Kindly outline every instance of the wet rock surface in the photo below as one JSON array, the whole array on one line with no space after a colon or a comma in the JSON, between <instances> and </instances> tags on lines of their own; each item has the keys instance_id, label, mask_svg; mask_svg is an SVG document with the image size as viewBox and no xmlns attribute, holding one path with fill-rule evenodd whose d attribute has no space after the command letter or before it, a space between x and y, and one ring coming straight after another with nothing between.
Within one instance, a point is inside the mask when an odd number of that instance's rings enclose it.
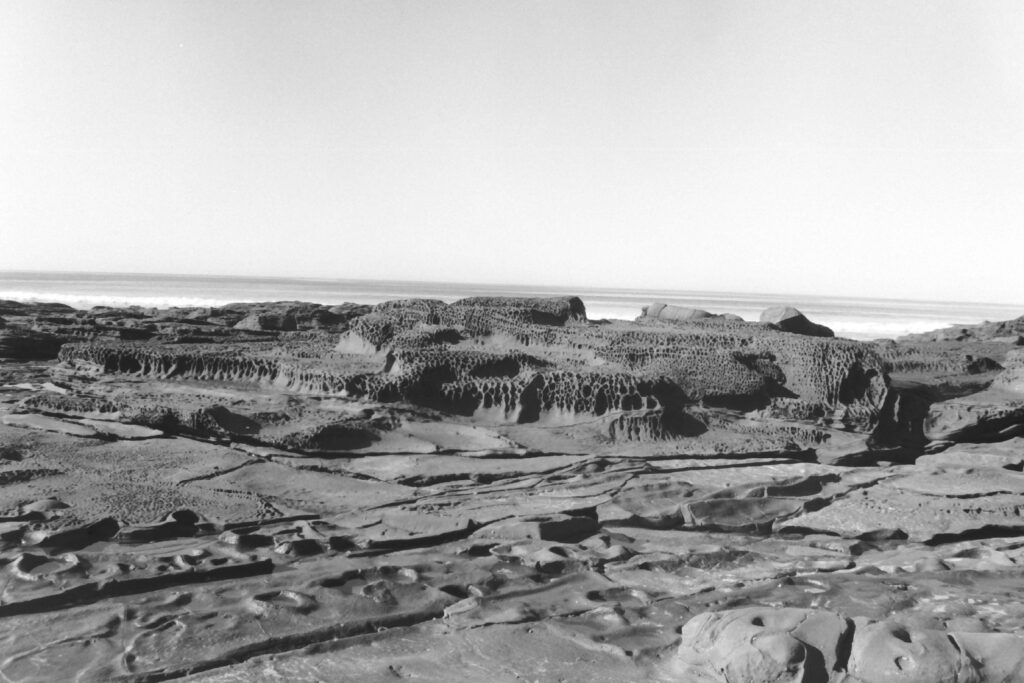
<instances>
[{"instance_id":1,"label":"wet rock surface","mask_svg":"<svg viewBox=\"0 0 1024 683\"><path fill-rule=\"evenodd\" d=\"M634 322L590 322L579 298L553 299L404 300L371 307L283 302L204 309L72 309L56 305L0 302L6 353L0 366L0 675L18 681L482 680L703 681L1014 681L1023 679L1024 445L1020 358L1006 325L960 337L865 343L833 338L789 314L761 324L655 304Z\"/></svg>"}]
</instances>

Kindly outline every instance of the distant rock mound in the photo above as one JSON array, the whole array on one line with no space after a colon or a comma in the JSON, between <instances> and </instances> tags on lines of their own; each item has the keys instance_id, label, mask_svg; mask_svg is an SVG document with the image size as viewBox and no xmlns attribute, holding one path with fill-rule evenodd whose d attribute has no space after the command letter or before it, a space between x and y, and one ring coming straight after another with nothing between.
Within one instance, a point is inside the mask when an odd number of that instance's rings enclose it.
<instances>
[{"instance_id":1,"label":"distant rock mound","mask_svg":"<svg viewBox=\"0 0 1024 683\"><path fill-rule=\"evenodd\" d=\"M453 302L450 307L455 309L468 308L503 310L511 312L535 324L563 325L570 321L585 322L587 318L584 302L578 297L527 298L515 297L470 297Z\"/></svg>"},{"instance_id":2,"label":"distant rock mound","mask_svg":"<svg viewBox=\"0 0 1024 683\"><path fill-rule=\"evenodd\" d=\"M771 324L786 332L810 336L825 337L835 337L834 331L826 326L812 322L797 309L790 306L780 306L767 309L760 315L760 322Z\"/></svg>"},{"instance_id":3,"label":"distant rock mound","mask_svg":"<svg viewBox=\"0 0 1024 683\"><path fill-rule=\"evenodd\" d=\"M986 342L1001 342L1017 346L1024 345L1024 315L1012 320L996 322L986 322L975 325L956 325L932 331L907 335L899 338L900 342L948 342L952 341L963 342L973 341Z\"/></svg>"},{"instance_id":4,"label":"distant rock mound","mask_svg":"<svg viewBox=\"0 0 1024 683\"><path fill-rule=\"evenodd\" d=\"M654 319L666 321L684 321L716 319L742 321L742 317L732 314L714 314L702 309L672 305L658 302L642 307L642 313L638 320L649 319Z\"/></svg>"},{"instance_id":5,"label":"distant rock mound","mask_svg":"<svg viewBox=\"0 0 1024 683\"><path fill-rule=\"evenodd\" d=\"M191 316L198 320L219 321L240 330L281 332L317 330L338 331L351 319L370 312L369 306L348 303L337 306L331 306L295 301L269 303L253 303L233 304Z\"/></svg>"},{"instance_id":6,"label":"distant rock mound","mask_svg":"<svg viewBox=\"0 0 1024 683\"><path fill-rule=\"evenodd\" d=\"M68 305L59 303L29 302L22 302L11 300L0 300L0 315L11 316L27 316L50 315L72 314L76 312L74 308Z\"/></svg>"}]
</instances>

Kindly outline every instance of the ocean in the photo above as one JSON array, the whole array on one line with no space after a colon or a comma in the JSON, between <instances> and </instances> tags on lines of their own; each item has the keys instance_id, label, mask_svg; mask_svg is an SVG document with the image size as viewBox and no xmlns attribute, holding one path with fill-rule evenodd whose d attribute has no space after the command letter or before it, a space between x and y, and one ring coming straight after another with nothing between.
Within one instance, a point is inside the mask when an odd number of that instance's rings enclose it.
<instances>
[{"instance_id":1,"label":"ocean","mask_svg":"<svg viewBox=\"0 0 1024 683\"><path fill-rule=\"evenodd\" d=\"M414 297L434 298L449 302L468 296L552 296L577 295L584 301L589 318L633 319L640 315L642 307L654 301L704 309L714 313L733 313L755 322L766 307L792 304L814 321L829 326L840 336L856 339L892 338L909 333L922 332L957 324L969 324L1015 318L1024 314L1024 305L926 301L777 294L577 287L573 288L555 287L427 282L253 277L32 272L0 272L0 299L58 302L77 307L138 305L143 307L196 306L218 306L233 302L296 300L334 305L345 302L372 304L390 299Z\"/></svg>"}]
</instances>

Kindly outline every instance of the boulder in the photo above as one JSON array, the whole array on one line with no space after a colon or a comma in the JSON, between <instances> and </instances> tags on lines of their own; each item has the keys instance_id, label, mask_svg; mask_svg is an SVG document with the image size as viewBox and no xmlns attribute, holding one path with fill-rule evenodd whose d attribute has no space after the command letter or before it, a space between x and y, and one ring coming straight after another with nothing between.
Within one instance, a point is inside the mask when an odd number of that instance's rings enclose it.
<instances>
[{"instance_id":1,"label":"boulder","mask_svg":"<svg viewBox=\"0 0 1024 683\"><path fill-rule=\"evenodd\" d=\"M857 681L899 681L909 683L957 683L961 681L1006 680L980 676L985 664L977 661L964 651L952 635L944 631L908 628L898 623L887 621L858 626L854 636L848 668L849 675ZM1019 653L1021 639L1013 639Z\"/></svg>"},{"instance_id":2,"label":"boulder","mask_svg":"<svg viewBox=\"0 0 1024 683\"><path fill-rule=\"evenodd\" d=\"M828 681L842 654L841 648L852 630L852 623L832 612L790 608L751 607L724 612L703 613L690 620L681 630L677 661L683 675L678 680L730 682L796 683L802 681Z\"/></svg>"},{"instance_id":3,"label":"boulder","mask_svg":"<svg viewBox=\"0 0 1024 683\"><path fill-rule=\"evenodd\" d=\"M760 323L769 323L786 332L811 336L824 337L835 337L834 332L828 327L812 322L797 309L790 306L779 306L766 309L760 316Z\"/></svg>"}]
</instances>

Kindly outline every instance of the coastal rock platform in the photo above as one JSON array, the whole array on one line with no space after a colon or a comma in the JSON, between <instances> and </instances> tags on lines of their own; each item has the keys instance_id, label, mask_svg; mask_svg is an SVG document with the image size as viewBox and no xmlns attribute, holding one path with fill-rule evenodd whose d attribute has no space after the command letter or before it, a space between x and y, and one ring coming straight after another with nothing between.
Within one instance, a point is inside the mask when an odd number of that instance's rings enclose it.
<instances>
[{"instance_id":1,"label":"coastal rock platform","mask_svg":"<svg viewBox=\"0 0 1024 683\"><path fill-rule=\"evenodd\" d=\"M198 309L72 309L58 305L0 301L0 674L7 680L380 681L970 681L1024 681L1024 396L1013 324L892 341L860 342L839 338L793 309L769 312L761 323L654 303L635 321L590 321L580 298L403 300L372 306L277 302Z\"/></svg>"}]
</instances>

